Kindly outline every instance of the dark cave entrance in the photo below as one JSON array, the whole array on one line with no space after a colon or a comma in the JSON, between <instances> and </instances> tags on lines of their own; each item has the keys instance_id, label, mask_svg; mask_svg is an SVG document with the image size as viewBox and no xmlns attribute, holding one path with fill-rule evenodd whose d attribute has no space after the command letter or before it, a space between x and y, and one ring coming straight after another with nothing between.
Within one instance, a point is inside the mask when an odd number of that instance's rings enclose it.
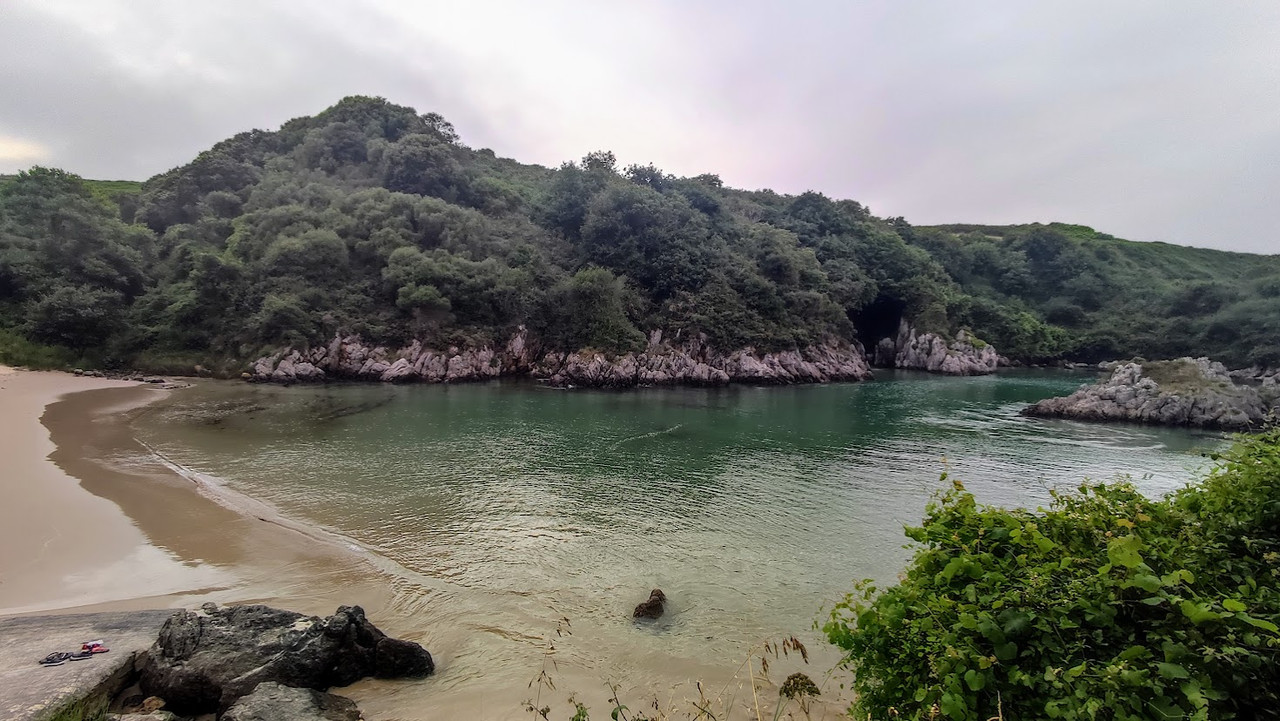
<instances>
[{"instance_id":1,"label":"dark cave entrance","mask_svg":"<svg viewBox=\"0 0 1280 721\"><path fill-rule=\"evenodd\" d=\"M872 302L854 313L850 313L849 317L854 326L860 341L870 356L874 358L876 344L882 339L895 337L906 308L905 301L884 295L880 295Z\"/></svg>"}]
</instances>

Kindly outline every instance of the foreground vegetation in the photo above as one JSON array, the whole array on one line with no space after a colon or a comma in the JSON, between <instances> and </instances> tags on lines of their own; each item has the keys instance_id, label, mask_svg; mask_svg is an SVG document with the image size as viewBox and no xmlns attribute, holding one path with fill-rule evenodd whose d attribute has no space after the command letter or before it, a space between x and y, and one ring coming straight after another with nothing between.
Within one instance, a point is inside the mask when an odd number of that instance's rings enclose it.
<instances>
[{"instance_id":1,"label":"foreground vegetation","mask_svg":"<svg viewBox=\"0 0 1280 721\"><path fill-rule=\"evenodd\" d=\"M187 164L142 183L87 181L57 170L35 168L0 183L0 358L80 359L106 366L143 363L152 358L232 365L267 348L324 341L340 330L393 346L418 339L437 347L502 342L521 324L552 349L635 349L652 328L681 339L700 332L720 348L785 349L833 338L874 343L906 318L923 331L971 330L1010 357L1027 361L1211 355L1233 365L1280 365L1280 259L1122 240L1068 225L914 227L901 218L879 219L857 201L730 189L713 174L677 178L651 166L618 167L612 152L594 152L554 169L522 164L465 146L445 119L373 98L350 97L315 116L288 121L278 131L250 131L219 143Z\"/></svg>"},{"instance_id":2,"label":"foreground vegetation","mask_svg":"<svg viewBox=\"0 0 1280 721\"><path fill-rule=\"evenodd\" d=\"M1147 499L1127 484L1081 486L1078 494L1055 494L1052 508L1038 513L979 506L960 484L929 507L924 523L906 533L919 547L900 584L880 591L866 583L835 608L824 628L829 640L847 652L845 663L854 673L857 717L984 721L999 715L1012 719L1273 719L1280 701L1280 433L1274 430L1238 441L1205 480L1160 500Z\"/></svg>"}]
</instances>

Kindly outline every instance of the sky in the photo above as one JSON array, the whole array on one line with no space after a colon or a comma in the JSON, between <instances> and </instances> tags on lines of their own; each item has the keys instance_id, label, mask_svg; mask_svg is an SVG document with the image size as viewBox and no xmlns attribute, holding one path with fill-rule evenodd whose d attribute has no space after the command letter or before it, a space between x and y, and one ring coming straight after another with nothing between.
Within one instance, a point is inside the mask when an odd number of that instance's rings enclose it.
<instances>
[{"instance_id":1,"label":"sky","mask_svg":"<svg viewBox=\"0 0 1280 721\"><path fill-rule=\"evenodd\" d=\"M221 139L251 128L275 129L290 118L315 114L348 94L375 95L448 118L469 146L551 167L601 148L614 151L621 165L651 163L678 176L717 173L729 186L857 199L881 217L902 216L914 224L1060 222L1081 223L1124 238L1280 254L1280 3L1165 0L919 0L776 2L729 0L411 2L395 0L173 2L169 0L0 0L0 174L45 164L93 178L141 180L185 163Z\"/></svg>"}]
</instances>

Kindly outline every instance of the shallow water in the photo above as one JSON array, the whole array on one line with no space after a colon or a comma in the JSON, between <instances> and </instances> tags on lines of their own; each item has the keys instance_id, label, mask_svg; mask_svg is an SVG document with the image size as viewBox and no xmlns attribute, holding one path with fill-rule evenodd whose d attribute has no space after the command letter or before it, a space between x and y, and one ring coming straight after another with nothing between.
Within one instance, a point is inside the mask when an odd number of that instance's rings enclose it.
<instances>
[{"instance_id":1,"label":"shallow water","mask_svg":"<svg viewBox=\"0 0 1280 721\"><path fill-rule=\"evenodd\" d=\"M576 640L563 655L601 678L625 678L638 689L662 688L740 661L749 645L796 633L814 647L813 620L860 577L891 582L907 558L901 526L917 522L945 467L986 503L1034 507L1047 501L1049 488L1126 474L1152 496L1177 488L1208 464L1200 453L1221 446L1221 437L1180 431L1027 419L1016 414L1027 403L1069 392L1090 376L1048 371L961 379L882 371L875 382L786 388L650 389L630 392L556 391L521 382L452 386L340 386L287 388L211 383L175 395L135 421L140 438L176 462L278 507L285 515L330 528L379 558L397 599L388 612L421 627L442 664L431 698L460 700L506 683L522 687L537 673L542 638L563 615L572 621ZM670 614L653 626L634 626L628 610L658 586L671 598Z\"/></svg>"}]
</instances>

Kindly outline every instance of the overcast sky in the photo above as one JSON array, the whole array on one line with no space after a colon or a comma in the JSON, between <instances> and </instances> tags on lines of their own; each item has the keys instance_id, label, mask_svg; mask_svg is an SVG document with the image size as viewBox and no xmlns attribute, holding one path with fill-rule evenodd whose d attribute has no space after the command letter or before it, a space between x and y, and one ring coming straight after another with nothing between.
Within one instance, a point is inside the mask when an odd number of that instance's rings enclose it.
<instances>
[{"instance_id":1,"label":"overcast sky","mask_svg":"<svg viewBox=\"0 0 1280 721\"><path fill-rule=\"evenodd\" d=\"M612 149L622 164L651 162L678 176L717 172L729 185L794 193L810 189L865 203L880 216L904 216L913 223L1062 221L1086 224L1122 237L1268 253L1280 253L1280 2L1057 0L912 0L797 2L738 0L618 2L403 2L384 0L329 2L118 0L0 0L0 174L43 163L95 178L143 179L181 164L219 140L249 128L274 129L289 118L316 113L348 94L378 95L452 120L466 144L529 162L554 165L597 149Z\"/></svg>"}]
</instances>

